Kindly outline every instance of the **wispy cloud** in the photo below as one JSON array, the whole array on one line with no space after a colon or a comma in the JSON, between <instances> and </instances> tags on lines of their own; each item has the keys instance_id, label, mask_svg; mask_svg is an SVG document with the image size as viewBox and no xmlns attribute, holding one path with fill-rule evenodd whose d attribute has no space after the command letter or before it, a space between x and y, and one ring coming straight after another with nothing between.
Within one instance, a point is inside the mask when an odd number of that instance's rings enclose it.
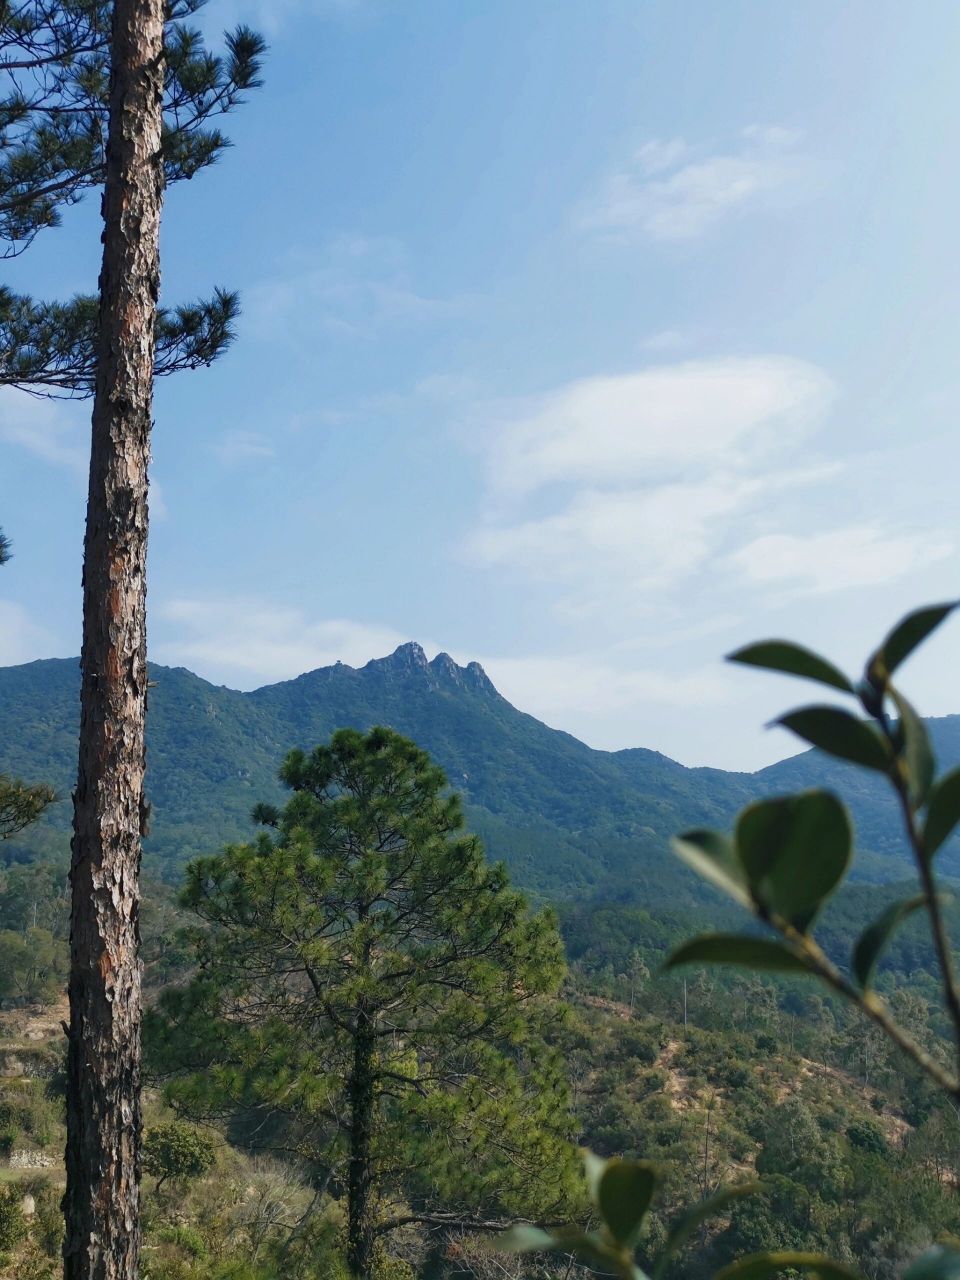
<instances>
[{"instance_id":1,"label":"wispy cloud","mask_svg":"<svg viewBox=\"0 0 960 1280\"><path fill-rule=\"evenodd\" d=\"M482 664L501 693L517 706L547 721L566 725L573 724L583 717L601 717L611 712L622 713L627 724L641 708L652 704L667 707L688 708L725 702L730 696L729 682L723 680L717 670L698 670L682 673L651 669L626 669L621 665L609 663L592 655L559 657L533 655L509 659L482 658Z\"/></svg>"},{"instance_id":2,"label":"wispy cloud","mask_svg":"<svg viewBox=\"0 0 960 1280\"><path fill-rule=\"evenodd\" d=\"M212 42L221 29L230 29L243 21L272 37L277 36L295 21L299 23L308 18L343 22L366 21L382 8L380 0L213 0L209 7L200 11L200 23L205 34Z\"/></svg>"},{"instance_id":3,"label":"wispy cloud","mask_svg":"<svg viewBox=\"0 0 960 1280\"><path fill-rule=\"evenodd\" d=\"M537 579L548 578L574 584L598 583L597 568L604 565L601 581L617 580L621 588L631 591L672 583L699 567L710 554L717 522L739 509L760 483L726 474L693 483L666 484L642 489L607 491L592 489L578 494L560 512L512 524L500 523L475 531L469 549L480 564L507 566Z\"/></svg>"},{"instance_id":4,"label":"wispy cloud","mask_svg":"<svg viewBox=\"0 0 960 1280\"><path fill-rule=\"evenodd\" d=\"M14 388L2 387L0 391L0 441L25 449L44 461L85 474L87 467L87 443L84 433L90 410L76 405L36 398Z\"/></svg>"},{"instance_id":5,"label":"wispy cloud","mask_svg":"<svg viewBox=\"0 0 960 1280\"><path fill-rule=\"evenodd\" d=\"M223 433L211 447L220 461L227 465L239 465L250 462L262 462L275 457L275 449L266 437L257 432L240 430L231 430Z\"/></svg>"},{"instance_id":6,"label":"wispy cloud","mask_svg":"<svg viewBox=\"0 0 960 1280\"><path fill-rule=\"evenodd\" d=\"M54 635L34 620L23 606L12 601L0 599L0 666L18 664L57 654L58 650Z\"/></svg>"},{"instance_id":7,"label":"wispy cloud","mask_svg":"<svg viewBox=\"0 0 960 1280\"><path fill-rule=\"evenodd\" d=\"M303 250L290 252L274 274L249 290L248 327L260 337L284 342L319 329L327 334L366 339L392 325L430 322L457 314L463 302L427 296L416 288L405 251L400 243L388 238L372 238L356 235L342 235L332 240L321 251Z\"/></svg>"},{"instance_id":8,"label":"wispy cloud","mask_svg":"<svg viewBox=\"0 0 960 1280\"><path fill-rule=\"evenodd\" d=\"M885 532L870 526L852 526L808 535L776 534L762 536L748 543L730 556L730 565L752 582L781 587L790 592L817 594L857 587L883 585L952 555L955 550L955 540L939 532L911 533Z\"/></svg>"},{"instance_id":9,"label":"wispy cloud","mask_svg":"<svg viewBox=\"0 0 960 1280\"><path fill-rule=\"evenodd\" d=\"M276 605L260 597L215 599L178 598L161 603L153 613L162 638L151 646L151 658L167 664L188 666L207 678L245 689L294 676L341 660L352 666L386 654L410 638L389 627L346 619L314 619L298 609Z\"/></svg>"},{"instance_id":10,"label":"wispy cloud","mask_svg":"<svg viewBox=\"0 0 960 1280\"><path fill-rule=\"evenodd\" d=\"M693 146L681 139L649 141L625 165L609 176L581 214L580 225L588 232L617 237L641 236L664 241L692 240L705 234L722 220L791 199L801 187L807 165L801 149L802 137L798 132L778 127L752 126L742 131L732 144L719 150Z\"/></svg>"}]
</instances>

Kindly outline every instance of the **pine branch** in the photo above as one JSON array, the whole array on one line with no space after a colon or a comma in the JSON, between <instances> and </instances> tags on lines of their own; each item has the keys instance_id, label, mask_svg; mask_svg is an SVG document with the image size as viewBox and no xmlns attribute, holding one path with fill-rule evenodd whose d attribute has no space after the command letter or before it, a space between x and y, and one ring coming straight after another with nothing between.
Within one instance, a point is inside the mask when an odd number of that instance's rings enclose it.
<instances>
[{"instance_id":1,"label":"pine branch","mask_svg":"<svg viewBox=\"0 0 960 1280\"><path fill-rule=\"evenodd\" d=\"M97 299L82 295L66 303L35 303L0 286L0 385L13 386L43 398L85 398L92 395L95 375ZM217 288L212 299L157 311L156 321L157 348L155 374L159 376L209 365L229 347L235 336L234 324L239 313L238 295Z\"/></svg>"}]
</instances>

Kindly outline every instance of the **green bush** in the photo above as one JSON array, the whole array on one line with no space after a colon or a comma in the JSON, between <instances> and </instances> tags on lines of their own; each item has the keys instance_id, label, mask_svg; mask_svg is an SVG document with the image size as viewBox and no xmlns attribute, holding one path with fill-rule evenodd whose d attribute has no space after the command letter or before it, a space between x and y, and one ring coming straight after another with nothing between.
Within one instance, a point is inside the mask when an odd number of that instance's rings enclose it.
<instances>
[{"instance_id":1,"label":"green bush","mask_svg":"<svg viewBox=\"0 0 960 1280\"><path fill-rule=\"evenodd\" d=\"M852 1146L863 1151L878 1154L886 1153L888 1144L882 1131L874 1124L867 1122L857 1122L849 1126L846 1131L846 1135Z\"/></svg>"},{"instance_id":2,"label":"green bush","mask_svg":"<svg viewBox=\"0 0 960 1280\"><path fill-rule=\"evenodd\" d=\"M166 1243L172 1244L196 1261L205 1258L208 1253L208 1245L202 1234L198 1228L189 1224L176 1224L164 1227L158 1232L158 1239Z\"/></svg>"},{"instance_id":3,"label":"green bush","mask_svg":"<svg viewBox=\"0 0 960 1280\"><path fill-rule=\"evenodd\" d=\"M26 1223L21 1206L22 1192L17 1184L0 1185L0 1256L8 1253L26 1237Z\"/></svg>"},{"instance_id":4,"label":"green bush","mask_svg":"<svg viewBox=\"0 0 960 1280\"><path fill-rule=\"evenodd\" d=\"M146 1172L156 1177L158 1191L166 1180L181 1182L201 1177L209 1171L215 1160L215 1148L209 1137L196 1127L180 1122L174 1122L147 1130L144 1140L143 1153L143 1167Z\"/></svg>"}]
</instances>

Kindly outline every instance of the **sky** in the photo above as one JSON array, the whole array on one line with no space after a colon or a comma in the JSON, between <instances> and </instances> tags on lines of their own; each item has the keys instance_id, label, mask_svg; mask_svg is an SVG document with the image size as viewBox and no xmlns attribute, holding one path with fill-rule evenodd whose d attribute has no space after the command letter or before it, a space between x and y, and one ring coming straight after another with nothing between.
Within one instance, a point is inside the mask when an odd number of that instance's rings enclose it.
<instances>
[{"instance_id":1,"label":"sky","mask_svg":"<svg viewBox=\"0 0 960 1280\"><path fill-rule=\"evenodd\" d=\"M802 5L706 0L211 0L201 18L210 43L239 20L260 27L271 44L262 88L226 124L234 146L214 169L168 191L163 223L163 302L190 300L223 285L242 292L238 342L213 368L159 381L155 401L149 570L149 657L249 690L340 659L356 666L410 639L482 665L513 704L601 749L648 746L686 763L752 769L797 749L784 731L763 729L773 715L821 694L785 679L725 666L722 655L750 640L784 635L818 648L852 671L907 608L959 595L960 226L960 5L938 0L911 9L895 0L810 0ZM89 404L52 403L0 388L0 521L16 552L0 576L0 665L77 654ZM100 254L97 199L89 199L5 268L5 283L43 298L94 290ZM956 630L948 625L904 671L905 689L928 715L960 712Z\"/></svg>"}]
</instances>

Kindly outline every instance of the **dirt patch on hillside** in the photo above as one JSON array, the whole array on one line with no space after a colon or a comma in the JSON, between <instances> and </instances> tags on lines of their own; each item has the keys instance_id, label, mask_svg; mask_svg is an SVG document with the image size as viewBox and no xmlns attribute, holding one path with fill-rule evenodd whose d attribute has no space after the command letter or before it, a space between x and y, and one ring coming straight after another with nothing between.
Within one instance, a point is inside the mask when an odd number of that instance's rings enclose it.
<instances>
[{"instance_id":1,"label":"dirt patch on hillside","mask_svg":"<svg viewBox=\"0 0 960 1280\"><path fill-rule=\"evenodd\" d=\"M31 1006L0 1011L0 1041L7 1048L24 1047L51 1042L64 1037L64 1025L69 1019L68 999L64 996L54 1004L47 1006Z\"/></svg>"}]
</instances>

